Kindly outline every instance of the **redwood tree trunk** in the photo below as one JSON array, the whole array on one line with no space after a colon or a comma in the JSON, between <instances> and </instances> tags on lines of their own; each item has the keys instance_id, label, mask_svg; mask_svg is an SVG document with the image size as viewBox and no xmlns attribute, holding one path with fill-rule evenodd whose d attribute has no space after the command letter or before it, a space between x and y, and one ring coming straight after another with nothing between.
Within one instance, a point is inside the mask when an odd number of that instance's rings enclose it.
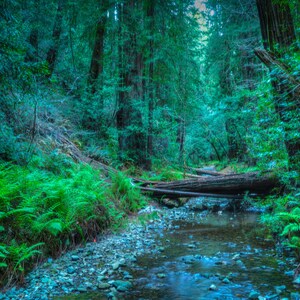
<instances>
[{"instance_id":1,"label":"redwood tree trunk","mask_svg":"<svg viewBox=\"0 0 300 300\"><path fill-rule=\"evenodd\" d=\"M52 38L52 44L49 49L47 53L46 61L48 62L49 70L48 78L49 77L51 77L53 73L57 57L59 47L59 43L60 37L62 30L63 10L63 0L58 0L58 3L56 15L53 29Z\"/></svg>"},{"instance_id":2,"label":"redwood tree trunk","mask_svg":"<svg viewBox=\"0 0 300 300\"><path fill-rule=\"evenodd\" d=\"M281 63L285 55L293 56L294 52L300 50L296 44L296 37L290 8L288 2L278 2L274 0L257 0L257 5L259 16L264 47L266 52L265 54L261 51L257 50L255 51L258 57L267 65L270 70L270 74L272 82L274 96L275 108L283 124L285 132L285 143L289 159L290 168L295 169L299 168L300 150L300 139L297 133L299 130L299 115L300 111L299 102L299 89L296 88L299 86L299 77L294 83L282 76L282 72L288 73L290 68L280 68ZM270 63L270 58L274 61L279 63Z\"/></svg>"},{"instance_id":3,"label":"redwood tree trunk","mask_svg":"<svg viewBox=\"0 0 300 300\"><path fill-rule=\"evenodd\" d=\"M149 19L149 29L150 33L149 48L149 69L148 92L148 124L147 147L147 169L151 169L151 158L153 154L153 123L154 101L154 94L155 96L154 88L154 35L155 27L154 29L155 23L154 17L155 5L155 0L149 0L145 3L147 3L147 16Z\"/></svg>"},{"instance_id":4,"label":"redwood tree trunk","mask_svg":"<svg viewBox=\"0 0 300 300\"><path fill-rule=\"evenodd\" d=\"M104 44L105 32L105 27L107 19L107 17L108 1L106 0L104 1L103 1L98 22L97 23L96 31L95 40L92 56L90 66L88 78L88 85L92 94L95 94L96 90L96 84L98 77L102 77L103 71Z\"/></svg>"},{"instance_id":5,"label":"redwood tree trunk","mask_svg":"<svg viewBox=\"0 0 300 300\"><path fill-rule=\"evenodd\" d=\"M143 96L142 72L141 53L139 52L136 33L137 19L133 18L137 10L137 5L140 4L132 0L119 6L120 33L119 48L119 62L120 74L119 97L118 110L116 116L117 122L119 149L119 158L123 161L127 160L132 161L141 166L146 166L146 137L143 126L141 110L139 110L138 103L142 103Z\"/></svg>"}]
</instances>

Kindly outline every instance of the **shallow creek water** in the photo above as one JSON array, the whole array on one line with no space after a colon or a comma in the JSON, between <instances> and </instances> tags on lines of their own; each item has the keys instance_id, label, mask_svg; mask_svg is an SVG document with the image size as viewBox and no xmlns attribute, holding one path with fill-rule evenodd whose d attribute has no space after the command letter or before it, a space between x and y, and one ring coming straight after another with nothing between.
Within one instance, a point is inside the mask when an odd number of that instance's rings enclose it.
<instances>
[{"instance_id":1,"label":"shallow creek water","mask_svg":"<svg viewBox=\"0 0 300 300\"><path fill-rule=\"evenodd\" d=\"M249 299L250 295L257 291L256 300L260 295L261 299L291 299L291 293L298 291L292 284L291 272L285 272L292 269L289 259L280 259L275 254L274 245L256 237L256 232L260 225L257 220L258 215L254 213L239 213L235 215L231 213L209 214L201 219L174 221L170 230L156 229L157 239L157 244L161 247L159 252L138 257L135 267L126 270L134 277L134 285L131 291L122 295L122 299L176 299L180 300L209 299ZM83 294L76 296L69 296L60 299L107 299L105 294Z\"/></svg>"}]
</instances>

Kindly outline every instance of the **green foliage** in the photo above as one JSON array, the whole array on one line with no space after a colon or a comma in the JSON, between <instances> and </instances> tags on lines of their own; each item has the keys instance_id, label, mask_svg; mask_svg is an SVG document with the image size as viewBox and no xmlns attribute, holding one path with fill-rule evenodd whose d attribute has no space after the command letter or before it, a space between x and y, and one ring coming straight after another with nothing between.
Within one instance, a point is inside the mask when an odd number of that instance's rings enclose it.
<instances>
[{"instance_id":1,"label":"green foliage","mask_svg":"<svg viewBox=\"0 0 300 300\"><path fill-rule=\"evenodd\" d=\"M142 178L146 180L155 181L170 181L183 179L183 172L180 171L175 168L175 167L168 166L166 167L154 167L154 170L150 172L145 172L142 174Z\"/></svg>"},{"instance_id":2,"label":"green foliage","mask_svg":"<svg viewBox=\"0 0 300 300\"><path fill-rule=\"evenodd\" d=\"M261 219L264 224L269 228L270 232L278 238L282 237L286 238L285 245L289 247L294 249L297 256L299 257L300 253L300 211L299 194L289 194L281 197L275 196L270 196L266 198L263 204L269 206L272 211L271 213L263 214Z\"/></svg>"},{"instance_id":3,"label":"green foliage","mask_svg":"<svg viewBox=\"0 0 300 300\"><path fill-rule=\"evenodd\" d=\"M119 224L125 213L134 212L147 203L136 188L132 186L130 180L122 172L111 177L113 182L111 187L100 178L101 173L85 165L78 165L64 162L64 156L54 162L53 168L49 172L48 164L43 163L47 158L42 159L34 156L31 163L28 167L23 167L6 163L0 165L0 231L3 238L0 249L0 267L6 271L0 277L2 284L7 283L5 279L7 274L13 278L22 279L25 271L31 264L32 260L37 254L57 256L63 251L79 243L94 239L98 234L110 224ZM55 164L61 162L61 170L58 174L58 169ZM111 197L115 201L110 201ZM41 250L36 249L41 246Z\"/></svg>"},{"instance_id":4,"label":"green foliage","mask_svg":"<svg viewBox=\"0 0 300 300\"><path fill-rule=\"evenodd\" d=\"M294 249L299 259L300 257L300 207L295 207L295 208L288 212L283 212L278 214L278 216L283 223L284 227L281 233L281 236L283 236L287 238L287 240L286 245L289 247Z\"/></svg>"},{"instance_id":5,"label":"green foliage","mask_svg":"<svg viewBox=\"0 0 300 300\"><path fill-rule=\"evenodd\" d=\"M129 178L121 172L111 173L110 176L112 180L111 193L115 203L120 203L122 209L126 212L135 212L137 211L146 205L146 198L142 195L140 191L132 182L130 178Z\"/></svg>"}]
</instances>

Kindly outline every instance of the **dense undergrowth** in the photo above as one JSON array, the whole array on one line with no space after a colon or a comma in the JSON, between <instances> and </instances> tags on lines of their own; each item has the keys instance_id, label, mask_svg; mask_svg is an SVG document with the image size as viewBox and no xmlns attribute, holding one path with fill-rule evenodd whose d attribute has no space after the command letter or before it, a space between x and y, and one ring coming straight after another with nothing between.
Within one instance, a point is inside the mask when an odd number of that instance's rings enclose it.
<instances>
[{"instance_id":1,"label":"dense undergrowth","mask_svg":"<svg viewBox=\"0 0 300 300\"><path fill-rule=\"evenodd\" d=\"M268 230L270 237L274 239L275 241L288 250L292 250L299 261L300 259L300 203L299 198L300 194L295 192L296 193L291 193L281 196L275 195L271 195L266 198L261 204L265 206L269 211L261 216L261 220Z\"/></svg>"},{"instance_id":2,"label":"dense undergrowth","mask_svg":"<svg viewBox=\"0 0 300 300\"><path fill-rule=\"evenodd\" d=\"M86 165L76 164L69 161L59 166L54 164L47 164L47 158L34 157L28 167L4 163L0 164L0 232L1 236L0 245L0 286L10 285L14 283L23 281L25 273L36 263L50 256L56 257L71 248L81 243L95 240L100 232L109 226L113 228L120 225L126 214L137 211L147 202L131 184L130 180L123 173L111 174L111 185L101 178L101 173Z\"/></svg>"}]
</instances>

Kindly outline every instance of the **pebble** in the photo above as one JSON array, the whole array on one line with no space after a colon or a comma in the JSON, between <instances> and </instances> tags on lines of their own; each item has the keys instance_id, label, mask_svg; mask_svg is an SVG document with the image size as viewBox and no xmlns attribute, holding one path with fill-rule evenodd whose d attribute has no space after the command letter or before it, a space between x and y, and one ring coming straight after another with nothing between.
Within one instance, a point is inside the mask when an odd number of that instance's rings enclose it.
<instances>
[{"instance_id":1,"label":"pebble","mask_svg":"<svg viewBox=\"0 0 300 300\"><path fill-rule=\"evenodd\" d=\"M72 255L71 258L72 261L77 261L81 258L77 255Z\"/></svg>"}]
</instances>

